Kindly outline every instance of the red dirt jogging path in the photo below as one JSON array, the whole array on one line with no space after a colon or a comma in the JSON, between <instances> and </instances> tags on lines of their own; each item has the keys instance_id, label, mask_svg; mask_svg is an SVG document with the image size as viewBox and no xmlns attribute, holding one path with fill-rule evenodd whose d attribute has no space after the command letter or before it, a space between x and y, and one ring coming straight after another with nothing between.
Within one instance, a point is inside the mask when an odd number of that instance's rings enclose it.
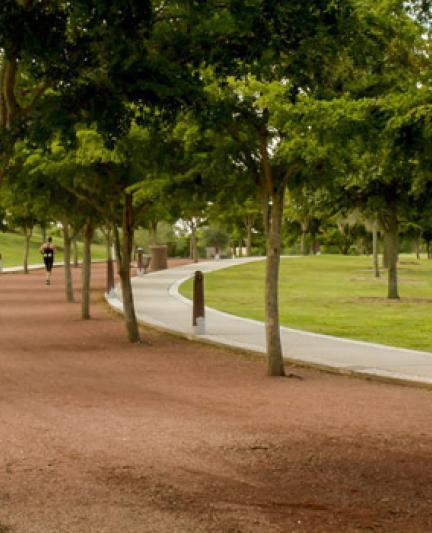
<instances>
[{"instance_id":1,"label":"red dirt jogging path","mask_svg":"<svg viewBox=\"0 0 432 533\"><path fill-rule=\"evenodd\" d=\"M80 321L80 305L64 303L63 269L54 269L52 286L44 286L44 272L0 276L0 533L102 533L193 532L252 533L381 531L386 532L431 532L432 528L432 391L377 383L301 369L292 370L300 379L266 378L264 364L215 347L197 344L147 330L142 333L148 343L129 346L121 319L110 313L101 296L105 279L104 264L93 266L92 321ZM74 269L75 285L79 284L80 269Z\"/></svg>"}]
</instances>

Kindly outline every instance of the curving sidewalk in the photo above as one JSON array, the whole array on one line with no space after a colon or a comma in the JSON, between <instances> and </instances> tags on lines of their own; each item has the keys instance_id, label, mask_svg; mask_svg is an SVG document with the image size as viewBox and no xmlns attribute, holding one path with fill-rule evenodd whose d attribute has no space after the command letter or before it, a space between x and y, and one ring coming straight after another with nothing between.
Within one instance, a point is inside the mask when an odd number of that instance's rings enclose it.
<instances>
[{"instance_id":1,"label":"curving sidewalk","mask_svg":"<svg viewBox=\"0 0 432 533\"><path fill-rule=\"evenodd\" d=\"M207 342L260 354L265 354L265 332L264 323L257 321L238 317L206 307L206 334L197 336L192 333L192 303L179 294L178 287L198 270L205 273L241 264L246 262L263 260L263 258L247 258L240 259L204 262L197 264L190 264L153 273L133 279L134 300L138 319L141 323L195 340ZM432 353L398 348L318 334L282 327L281 334L284 356L287 361L327 369L338 372L432 386ZM116 298L107 298L110 306L122 313L122 302Z\"/></svg>"}]
</instances>

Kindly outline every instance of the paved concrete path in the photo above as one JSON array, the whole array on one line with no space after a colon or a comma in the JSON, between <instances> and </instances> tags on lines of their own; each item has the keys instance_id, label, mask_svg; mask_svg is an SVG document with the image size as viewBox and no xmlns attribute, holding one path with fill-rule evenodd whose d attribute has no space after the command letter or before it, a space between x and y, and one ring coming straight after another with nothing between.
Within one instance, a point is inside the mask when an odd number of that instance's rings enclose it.
<instances>
[{"instance_id":1,"label":"paved concrete path","mask_svg":"<svg viewBox=\"0 0 432 533\"><path fill-rule=\"evenodd\" d=\"M192 332L192 306L190 301L182 297L178 292L178 287L198 269L205 273L241 264L250 261L262 260L262 258L213 261L187 265L149 274L133 280L134 298L138 320L142 323L191 338L247 350L258 353L265 353L265 330L262 322L238 317L206 307L206 335L195 336ZM344 372L432 385L432 353L397 348L295 330L290 328L282 327L281 332L284 356L288 361L296 361ZM109 298L109 302L117 311L122 311L122 302L116 298Z\"/></svg>"}]
</instances>

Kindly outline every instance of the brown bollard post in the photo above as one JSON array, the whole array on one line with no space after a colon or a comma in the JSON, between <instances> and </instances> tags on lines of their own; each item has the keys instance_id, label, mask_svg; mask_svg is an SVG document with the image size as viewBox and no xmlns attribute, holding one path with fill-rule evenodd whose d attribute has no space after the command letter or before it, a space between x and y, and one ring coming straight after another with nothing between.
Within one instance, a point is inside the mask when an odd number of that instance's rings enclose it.
<instances>
[{"instance_id":1,"label":"brown bollard post","mask_svg":"<svg viewBox=\"0 0 432 533\"><path fill-rule=\"evenodd\" d=\"M197 335L202 335L206 334L205 321L204 288L204 277L202 271L196 271L195 273L193 287L193 333Z\"/></svg>"}]
</instances>

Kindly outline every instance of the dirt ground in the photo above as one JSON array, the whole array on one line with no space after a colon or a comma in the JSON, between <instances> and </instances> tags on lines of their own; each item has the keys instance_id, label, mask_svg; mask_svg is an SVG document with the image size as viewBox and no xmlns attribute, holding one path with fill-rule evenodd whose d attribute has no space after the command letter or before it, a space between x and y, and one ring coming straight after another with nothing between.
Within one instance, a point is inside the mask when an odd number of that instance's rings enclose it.
<instances>
[{"instance_id":1,"label":"dirt ground","mask_svg":"<svg viewBox=\"0 0 432 533\"><path fill-rule=\"evenodd\" d=\"M150 344L128 345L121 319L109 312L102 298L105 265L94 266L93 320L81 322L79 303L65 304L61 269L55 269L52 287L44 286L42 272L0 276L0 533L84 533L209 532L236 533L385 531L390 532L432 532L432 391L371 382L301 369L290 370L304 379L266 378L263 363L246 359L229 351L192 343L151 331L142 331ZM78 285L79 269L73 271Z\"/></svg>"}]
</instances>

